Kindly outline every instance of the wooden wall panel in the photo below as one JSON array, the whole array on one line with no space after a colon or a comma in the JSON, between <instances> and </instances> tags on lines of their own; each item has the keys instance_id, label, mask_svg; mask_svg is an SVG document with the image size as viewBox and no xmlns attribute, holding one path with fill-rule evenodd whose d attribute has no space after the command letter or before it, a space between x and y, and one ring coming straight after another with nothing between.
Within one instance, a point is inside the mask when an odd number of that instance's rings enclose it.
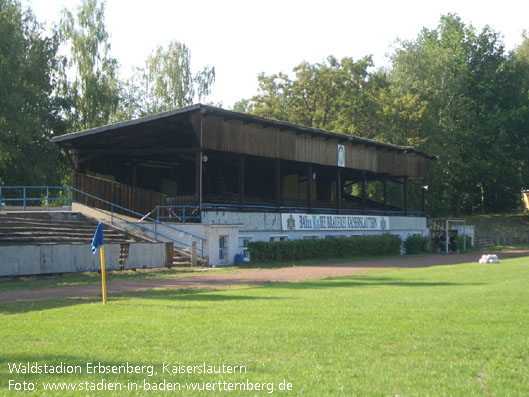
<instances>
[{"instance_id":1,"label":"wooden wall panel","mask_svg":"<svg viewBox=\"0 0 529 397\"><path fill-rule=\"evenodd\" d=\"M415 153L408 153L406 157L408 162L407 171L407 175L408 175L413 178L417 178L418 174L417 157Z\"/></svg>"},{"instance_id":2,"label":"wooden wall panel","mask_svg":"<svg viewBox=\"0 0 529 397\"><path fill-rule=\"evenodd\" d=\"M213 115L203 116L203 148L207 150L214 150L247 154L256 156L332 166L337 166L337 144L343 144L345 148L345 167L372 172L401 176L407 175L413 178L421 178L426 175L427 167L430 160L412 153L403 153L373 146L348 142L342 142L338 139L287 130L250 123L245 125L241 120L231 119L227 120ZM196 133L199 134L200 122L200 115L196 114L191 116L191 121Z\"/></svg>"},{"instance_id":3,"label":"wooden wall panel","mask_svg":"<svg viewBox=\"0 0 529 397\"><path fill-rule=\"evenodd\" d=\"M73 184L74 188L89 195L100 198L101 200L96 200L88 196L74 191L74 199L77 201L93 207L105 210L111 210L110 206L103 201L115 204L126 209L134 211L141 214L146 214L150 212L157 206L165 205L167 196L163 194L107 180L78 173L74 173L73 178ZM115 211L130 216L130 213L115 209Z\"/></svg>"}]
</instances>

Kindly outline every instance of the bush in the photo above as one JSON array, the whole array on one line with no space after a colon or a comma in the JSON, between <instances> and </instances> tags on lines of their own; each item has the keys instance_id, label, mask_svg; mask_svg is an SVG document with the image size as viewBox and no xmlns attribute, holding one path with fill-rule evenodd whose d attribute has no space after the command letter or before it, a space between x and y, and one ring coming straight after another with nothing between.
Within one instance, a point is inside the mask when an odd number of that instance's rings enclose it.
<instances>
[{"instance_id":1,"label":"bush","mask_svg":"<svg viewBox=\"0 0 529 397\"><path fill-rule=\"evenodd\" d=\"M374 256L400 253L402 242L399 236L386 234L379 236L359 236L348 238L313 239L272 242L250 242L248 245L250 256L253 261L265 262L274 261L287 261L317 259L324 259L350 257Z\"/></svg>"},{"instance_id":2,"label":"bush","mask_svg":"<svg viewBox=\"0 0 529 397\"><path fill-rule=\"evenodd\" d=\"M406 253L409 254L423 253L427 251L427 246L428 238L420 235L412 235L407 238L404 243L404 248Z\"/></svg>"}]
</instances>

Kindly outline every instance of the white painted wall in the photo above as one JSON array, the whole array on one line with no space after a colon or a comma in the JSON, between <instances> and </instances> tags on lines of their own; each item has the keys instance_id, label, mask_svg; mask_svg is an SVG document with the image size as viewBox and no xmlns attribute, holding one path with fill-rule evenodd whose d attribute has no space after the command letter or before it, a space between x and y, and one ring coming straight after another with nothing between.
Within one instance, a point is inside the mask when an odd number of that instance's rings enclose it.
<instances>
[{"instance_id":1,"label":"white painted wall","mask_svg":"<svg viewBox=\"0 0 529 397\"><path fill-rule=\"evenodd\" d=\"M209 258L209 264L212 266L217 266L234 265L235 255L240 253L238 248L239 242L239 225L209 225L207 228L207 251ZM219 244L220 236L226 236L228 240L227 249L227 262L222 264L219 258Z\"/></svg>"},{"instance_id":2,"label":"white painted wall","mask_svg":"<svg viewBox=\"0 0 529 397\"><path fill-rule=\"evenodd\" d=\"M129 247L129 254L125 264L125 269L151 268L166 267L166 254L165 243L132 243Z\"/></svg>"},{"instance_id":3,"label":"white painted wall","mask_svg":"<svg viewBox=\"0 0 529 397\"><path fill-rule=\"evenodd\" d=\"M76 272L97 271L101 270L100 261L100 252L92 253L90 244L48 244L41 245L0 246L0 276L10 276ZM126 262L126 268L161 267L165 267L165 243L131 243L129 249L129 256ZM105 244L105 269L110 270L119 270L120 244Z\"/></svg>"},{"instance_id":4,"label":"white painted wall","mask_svg":"<svg viewBox=\"0 0 529 397\"><path fill-rule=\"evenodd\" d=\"M418 235L429 236L429 230L427 226L425 217L403 217L393 216L389 217L389 224L387 229L382 231L334 230L294 231L286 230L282 230L281 217L281 213L240 212L204 211L202 216L204 223L209 223L212 225L228 225L236 223L240 225L239 235L240 235L237 252L242 254L243 250L242 242L243 238L249 238L253 241L271 241L271 238L278 239L283 236L289 240L301 239L309 237L315 237L321 239L329 237L349 237L361 235L379 235L389 233L397 235L404 241L410 235Z\"/></svg>"},{"instance_id":5,"label":"white painted wall","mask_svg":"<svg viewBox=\"0 0 529 397\"><path fill-rule=\"evenodd\" d=\"M93 271L100 271L100 253L92 254L90 244L51 244L47 245L30 245L8 246L0 246L0 276L32 275L39 274ZM120 244L105 244L105 261L106 269L112 270L119 269L119 258Z\"/></svg>"},{"instance_id":6,"label":"white painted wall","mask_svg":"<svg viewBox=\"0 0 529 397\"><path fill-rule=\"evenodd\" d=\"M176 242L174 247L182 249L190 253L193 240L197 243L197 250L203 250L202 257L207 259L208 265L213 266L221 266L219 259L219 236L223 235L228 236L228 255L229 261L224 265L230 265L234 264L235 254L239 253L238 250L238 238L240 225L219 225L197 224L175 224L175 229L169 226L161 225L156 226L150 222L142 222L141 224L143 229L136 228L127 223L114 223L119 227L134 231L135 233L139 232L145 236L152 239L156 238L159 241L173 241L173 239L184 243L179 245ZM191 236L188 232L207 240L203 241L199 238Z\"/></svg>"}]
</instances>

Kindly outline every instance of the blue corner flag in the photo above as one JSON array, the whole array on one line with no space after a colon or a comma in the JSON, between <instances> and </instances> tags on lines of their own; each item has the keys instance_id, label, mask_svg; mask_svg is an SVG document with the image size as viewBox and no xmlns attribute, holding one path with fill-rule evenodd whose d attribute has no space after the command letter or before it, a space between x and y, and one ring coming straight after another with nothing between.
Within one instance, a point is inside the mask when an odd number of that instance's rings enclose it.
<instances>
[{"instance_id":1,"label":"blue corner flag","mask_svg":"<svg viewBox=\"0 0 529 397\"><path fill-rule=\"evenodd\" d=\"M92 252L94 255L99 247L104 245L103 226L102 222L98 224L98 225L92 241Z\"/></svg>"}]
</instances>

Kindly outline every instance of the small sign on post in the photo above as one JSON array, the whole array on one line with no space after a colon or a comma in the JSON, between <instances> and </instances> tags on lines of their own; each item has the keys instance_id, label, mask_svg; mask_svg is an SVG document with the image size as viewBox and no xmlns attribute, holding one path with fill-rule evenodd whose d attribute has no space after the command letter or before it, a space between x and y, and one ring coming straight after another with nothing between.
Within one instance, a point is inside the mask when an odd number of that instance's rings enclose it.
<instances>
[{"instance_id":1,"label":"small sign on post","mask_svg":"<svg viewBox=\"0 0 529 397\"><path fill-rule=\"evenodd\" d=\"M337 145L337 166L340 167L345 167L345 149L344 145Z\"/></svg>"}]
</instances>

